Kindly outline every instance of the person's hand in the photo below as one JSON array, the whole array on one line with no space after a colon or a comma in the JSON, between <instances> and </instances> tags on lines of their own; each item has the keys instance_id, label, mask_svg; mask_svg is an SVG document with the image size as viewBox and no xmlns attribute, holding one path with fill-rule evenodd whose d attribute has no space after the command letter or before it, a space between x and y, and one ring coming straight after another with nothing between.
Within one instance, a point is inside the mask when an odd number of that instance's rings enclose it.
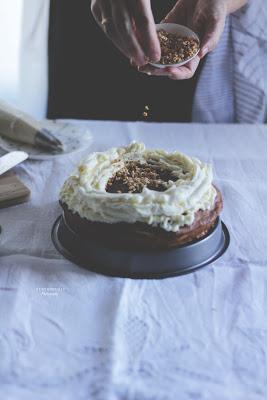
<instances>
[{"instance_id":1,"label":"person's hand","mask_svg":"<svg viewBox=\"0 0 267 400\"><path fill-rule=\"evenodd\" d=\"M150 4L150 0L91 0L91 10L95 19L104 32L121 51L124 55L130 59L132 64L138 66L145 65L149 60L159 61L161 53L159 42L155 28L155 24Z\"/></svg>"},{"instance_id":2,"label":"person's hand","mask_svg":"<svg viewBox=\"0 0 267 400\"><path fill-rule=\"evenodd\" d=\"M160 76L164 76L174 80L183 80L192 78L196 71L200 61L200 58L198 54L197 56L186 64L182 66L178 67L173 67L157 68L152 66L148 64L137 69L141 72L149 75Z\"/></svg>"},{"instance_id":3,"label":"person's hand","mask_svg":"<svg viewBox=\"0 0 267 400\"><path fill-rule=\"evenodd\" d=\"M216 47L223 31L227 14L227 0L178 0L174 7L162 22L176 23L188 26L200 36L201 42L201 48L199 54L192 60L183 66L179 67L169 67L162 69L155 68L149 65L147 65L139 69L139 71L152 75L166 76L176 80L192 78L197 68L201 58L202 58Z\"/></svg>"},{"instance_id":4,"label":"person's hand","mask_svg":"<svg viewBox=\"0 0 267 400\"><path fill-rule=\"evenodd\" d=\"M215 49L223 32L225 21L227 14L227 0L179 0L169 14L165 17L164 22L172 23L185 24L199 35L201 39L201 49L199 54L200 58L204 57L209 52Z\"/></svg>"}]
</instances>

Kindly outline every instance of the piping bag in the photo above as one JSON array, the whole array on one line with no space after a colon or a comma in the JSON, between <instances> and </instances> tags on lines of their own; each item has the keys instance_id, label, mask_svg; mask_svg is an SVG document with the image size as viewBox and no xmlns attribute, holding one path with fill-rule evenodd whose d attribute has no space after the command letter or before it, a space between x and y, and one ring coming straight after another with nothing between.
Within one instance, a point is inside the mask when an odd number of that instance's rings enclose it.
<instances>
[{"instance_id":1,"label":"piping bag","mask_svg":"<svg viewBox=\"0 0 267 400\"><path fill-rule=\"evenodd\" d=\"M33 118L27 114L13 107L2 101L0 101L0 135L14 141L24 143L32 146L41 148L47 151L56 152L61 152L63 149L62 143L50 132L42 127L41 123Z\"/></svg>"}]
</instances>

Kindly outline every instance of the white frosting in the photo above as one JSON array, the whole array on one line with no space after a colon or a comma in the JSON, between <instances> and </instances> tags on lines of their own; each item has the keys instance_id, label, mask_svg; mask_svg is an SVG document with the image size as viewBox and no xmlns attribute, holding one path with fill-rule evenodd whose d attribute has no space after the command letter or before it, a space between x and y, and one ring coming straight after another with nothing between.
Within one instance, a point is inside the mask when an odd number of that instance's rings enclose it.
<instances>
[{"instance_id":1,"label":"white frosting","mask_svg":"<svg viewBox=\"0 0 267 400\"><path fill-rule=\"evenodd\" d=\"M154 226L159 226L167 231L177 232L181 226L193 224L194 214L199 209L205 210L212 209L215 203L216 191L212 185L212 170L211 166L202 162L195 158L190 158L178 152L168 153L162 150L146 150L144 144L134 142L125 147L111 149L105 152L98 152L90 154L75 170L63 185L60 194L61 201L67 204L70 210L77 212L80 216L92 221L111 223L125 222L129 223L142 222ZM163 192L154 191L145 187L141 193L109 193L105 190L108 180L129 160L137 160L141 162L149 161L166 167L172 170L178 178L175 182L169 181L167 190Z\"/></svg>"}]
</instances>

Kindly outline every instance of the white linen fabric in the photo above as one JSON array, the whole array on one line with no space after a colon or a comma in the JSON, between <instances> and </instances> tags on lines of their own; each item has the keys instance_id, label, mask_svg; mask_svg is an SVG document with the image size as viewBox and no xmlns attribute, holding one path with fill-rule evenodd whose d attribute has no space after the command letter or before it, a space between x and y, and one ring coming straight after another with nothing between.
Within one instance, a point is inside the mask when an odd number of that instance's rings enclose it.
<instances>
[{"instance_id":1,"label":"white linen fabric","mask_svg":"<svg viewBox=\"0 0 267 400\"><path fill-rule=\"evenodd\" d=\"M94 136L92 151L103 151L112 146L126 145L133 140L144 142L148 148L162 148L168 151L176 149L213 164L216 183L223 193L224 209L222 216L231 233L231 245L224 257L206 268L185 276L162 280L135 280L105 277L80 268L61 257L54 248L50 238L52 224L61 211L58 202L58 193L64 181L83 154L75 154L56 158L52 161L26 162L16 170L19 176L32 190L30 203L0 210L0 223L3 229L0 238L0 398L7 400L194 400L254 400L267 399L267 321L266 317L267 297L267 185L266 181L267 161L267 127L260 125L202 125L89 122L89 126Z\"/></svg>"},{"instance_id":2,"label":"white linen fabric","mask_svg":"<svg viewBox=\"0 0 267 400\"><path fill-rule=\"evenodd\" d=\"M22 11L23 9L22 4L23 0L0 0L0 51L1 56L0 69L0 98L5 98L5 100L17 106L19 86L19 64L20 42Z\"/></svg>"}]
</instances>

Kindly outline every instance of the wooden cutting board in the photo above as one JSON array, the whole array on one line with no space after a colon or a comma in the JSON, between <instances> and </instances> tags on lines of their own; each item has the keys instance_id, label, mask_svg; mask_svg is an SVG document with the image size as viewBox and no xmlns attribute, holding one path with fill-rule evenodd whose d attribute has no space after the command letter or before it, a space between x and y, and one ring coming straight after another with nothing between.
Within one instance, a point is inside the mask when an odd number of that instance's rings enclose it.
<instances>
[{"instance_id":1,"label":"wooden cutting board","mask_svg":"<svg viewBox=\"0 0 267 400\"><path fill-rule=\"evenodd\" d=\"M16 175L13 171L10 171L0 176L0 208L8 207L14 205L19 204L25 202L29 199L30 195L30 190L18 179Z\"/></svg>"}]
</instances>

